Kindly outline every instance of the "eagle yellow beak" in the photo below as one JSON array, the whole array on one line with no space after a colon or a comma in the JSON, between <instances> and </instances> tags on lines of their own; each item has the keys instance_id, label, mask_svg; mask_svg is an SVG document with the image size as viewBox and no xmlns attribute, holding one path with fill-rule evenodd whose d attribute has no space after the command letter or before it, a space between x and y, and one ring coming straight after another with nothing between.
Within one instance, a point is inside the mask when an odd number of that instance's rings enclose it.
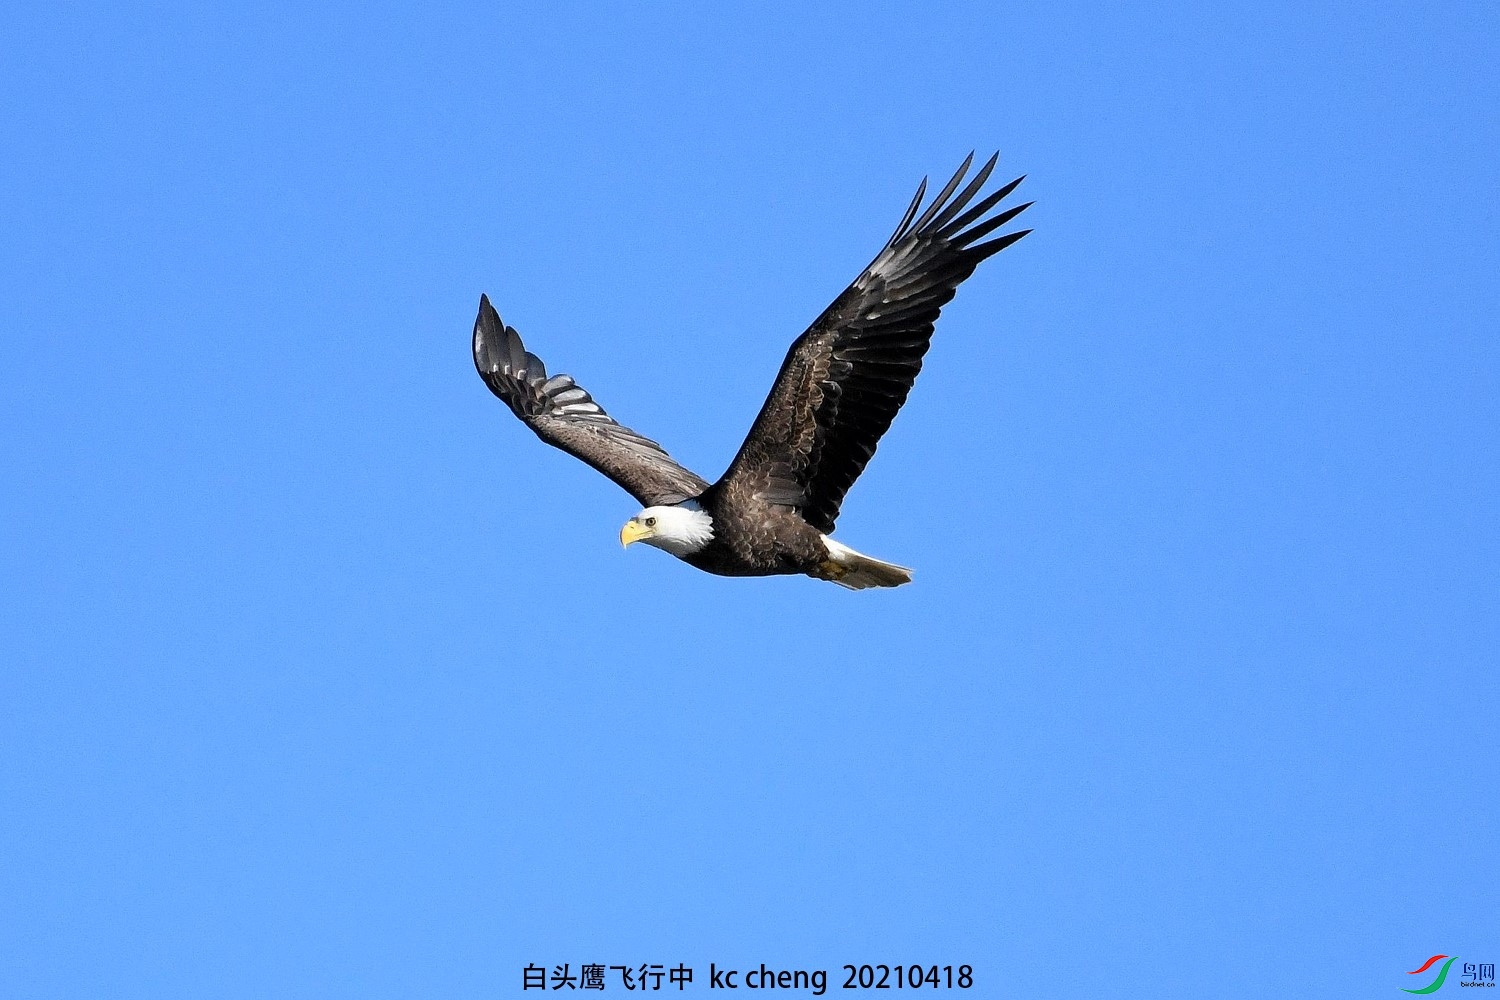
<instances>
[{"instance_id":1,"label":"eagle yellow beak","mask_svg":"<svg viewBox=\"0 0 1500 1000\"><path fill-rule=\"evenodd\" d=\"M642 523L634 518L625 523L621 530L620 536L622 547L627 547L631 544L654 535L654 529L647 527Z\"/></svg>"}]
</instances>

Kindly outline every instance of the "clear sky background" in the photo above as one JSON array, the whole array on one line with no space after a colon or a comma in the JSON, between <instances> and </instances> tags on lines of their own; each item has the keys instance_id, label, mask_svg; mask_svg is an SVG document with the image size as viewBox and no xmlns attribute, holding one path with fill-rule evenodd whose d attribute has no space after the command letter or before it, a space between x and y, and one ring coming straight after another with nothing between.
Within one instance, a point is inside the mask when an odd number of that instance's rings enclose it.
<instances>
[{"instance_id":1,"label":"clear sky background","mask_svg":"<svg viewBox=\"0 0 1500 1000\"><path fill-rule=\"evenodd\" d=\"M0 34L0 593L0 996L36 998L483 997L518 995L525 963L679 964L706 966L824 968L866 962L974 965L977 996L1397 997L1429 954L1499 962L1500 586L1499 16L1493 4L835 5L798 8L609 5L314 7L296 2L230 12L194 6L23 5ZM481 290L541 357L712 480L736 449L790 342L880 248L920 178L999 147L1002 180L1023 172L1034 234L984 265L945 312L917 389L844 508L840 539L917 571L914 586L859 594L804 578L724 581L616 539L635 501L524 430L473 374L468 337Z\"/></svg>"}]
</instances>

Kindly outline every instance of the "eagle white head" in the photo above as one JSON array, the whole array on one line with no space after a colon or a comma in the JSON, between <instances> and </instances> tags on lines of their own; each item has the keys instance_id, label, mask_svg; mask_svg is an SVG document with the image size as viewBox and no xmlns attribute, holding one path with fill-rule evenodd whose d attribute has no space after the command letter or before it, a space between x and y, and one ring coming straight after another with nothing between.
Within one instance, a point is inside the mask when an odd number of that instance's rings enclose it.
<instances>
[{"instance_id":1,"label":"eagle white head","mask_svg":"<svg viewBox=\"0 0 1500 1000\"><path fill-rule=\"evenodd\" d=\"M702 550L715 537L712 517L693 500L679 505L647 507L624 524L620 536L623 547L639 541L664 550L675 556L684 557Z\"/></svg>"}]
</instances>

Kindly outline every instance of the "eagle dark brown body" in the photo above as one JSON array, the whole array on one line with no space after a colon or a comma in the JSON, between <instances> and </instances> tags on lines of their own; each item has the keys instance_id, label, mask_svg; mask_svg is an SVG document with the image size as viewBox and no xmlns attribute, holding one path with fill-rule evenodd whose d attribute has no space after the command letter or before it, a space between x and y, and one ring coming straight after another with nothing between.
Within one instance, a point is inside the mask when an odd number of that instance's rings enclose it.
<instances>
[{"instance_id":1,"label":"eagle dark brown body","mask_svg":"<svg viewBox=\"0 0 1500 1000\"><path fill-rule=\"evenodd\" d=\"M715 537L702 550L682 557L685 561L699 569L722 576L758 576L788 574L820 575L819 568L829 557L821 534L794 511L758 499L753 495L724 499L716 486L711 488L696 500L716 525Z\"/></svg>"},{"instance_id":2,"label":"eagle dark brown body","mask_svg":"<svg viewBox=\"0 0 1500 1000\"><path fill-rule=\"evenodd\" d=\"M999 155L990 159L962 191L957 191L972 162L972 155L918 218L927 183L924 179L895 233L874 260L791 347L769 395L733 462L713 485L672 460L660 445L613 420L569 375L551 376L482 296L473 336L474 365L488 386L543 440L574 455L615 481L647 507L622 530L622 542L643 541L666 550L703 571L726 576L806 574L857 589L910 582L909 570L855 552L830 538L845 494L865 467L917 378L940 311L979 263L1028 234L1026 229L981 242L1031 204L988 215L1022 181L1019 177L969 206L990 176Z\"/></svg>"}]
</instances>

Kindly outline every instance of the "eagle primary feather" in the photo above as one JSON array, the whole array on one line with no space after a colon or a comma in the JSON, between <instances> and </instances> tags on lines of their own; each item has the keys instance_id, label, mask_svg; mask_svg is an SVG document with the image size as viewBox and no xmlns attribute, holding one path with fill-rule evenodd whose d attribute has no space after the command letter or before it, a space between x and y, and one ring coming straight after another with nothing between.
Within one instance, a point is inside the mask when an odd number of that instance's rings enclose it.
<instances>
[{"instance_id":1,"label":"eagle primary feather","mask_svg":"<svg viewBox=\"0 0 1500 1000\"><path fill-rule=\"evenodd\" d=\"M515 329L505 326L486 296L482 296L473 336L473 356L477 371L493 392L544 441L579 458L608 477L645 505L678 503L701 494L709 484L671 459L660 445L613 420L571 376L561 374L548 378L542 360L526 351Z\"/></svg>"},{"instance_id":2,"label":"eagle primary feather","mask_svg":"<svg viewBox=\"0 0 1500 1000\"><path fill-rule=\"evenodd\" d=\"M484 381L541 439L578 457L623 487L647 507L622 531L622 541L641 540L666 548L694 566L723 575L807 574L857 589L909 582L909 571L865 556L829 539L846 493L864 469L919 374L940 310L981 262L1031 232L1024 229L981 242L1032 204L988 214L1022 182L1020 177L968 207L993 172L997 153L955 197L973 161L973 153L918 218L926 186L924 179L893 235L872 262L792 345L760 413L724 476L712 485L673 461L657 443L617 423L568 375L551 376L482 296L473 339L474 363ZM688 531L706 517L712 530Z\"/></svg>"}]
</instances>

